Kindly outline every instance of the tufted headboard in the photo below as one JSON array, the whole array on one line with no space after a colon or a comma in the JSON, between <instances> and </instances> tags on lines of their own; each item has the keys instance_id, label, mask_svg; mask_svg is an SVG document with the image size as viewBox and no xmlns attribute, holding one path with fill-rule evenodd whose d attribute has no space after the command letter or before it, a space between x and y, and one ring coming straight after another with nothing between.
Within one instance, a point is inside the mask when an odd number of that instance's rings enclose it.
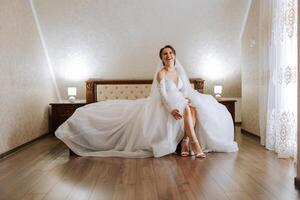
<instances>
[{"instance_id":1,"label":"tufted headboard","mask_svg":"<svg viewBox=\"0 0 300 200\"><path fill-rule=\"evenodd\" d=\"M86 81L86 103L92 103L109 99L131 99L146 98L150 93L151 88L152 80L108 80L94 79L90 79ZM201 93L203 93L204 87L204 79L189 79L193 87L194 88Z\"/></svg>"}]
</instances>

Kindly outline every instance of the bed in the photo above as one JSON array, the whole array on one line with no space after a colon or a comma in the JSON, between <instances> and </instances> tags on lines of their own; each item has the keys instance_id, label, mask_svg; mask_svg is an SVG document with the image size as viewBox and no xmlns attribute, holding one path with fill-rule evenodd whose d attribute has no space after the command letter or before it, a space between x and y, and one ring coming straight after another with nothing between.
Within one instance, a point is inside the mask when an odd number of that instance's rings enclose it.
<instances>
[{"instance_id":1,"label":"bed","mask_svg":"<svg viewBox=\"0 0 300 200\"><path fill-rule=\"evenodd\" d=\"M52 118L53 123L56 124L51 128L54 130L73 114L76 109L87 104L108 100L117 99L133 99L146 98L150 93L152 82L153 81L148 79L140 80L112 80L94 79L90 79L86 81L86 103L62 104L63 106L67 106L67 109L58 109L54 110ZM197 90L198 92L203 93L204 89L204 79L198 79L194 78L189 80L193 88ZM75 154L70 150L70 155L77 155ZM52 103L52 110L54 105Z\"/></svg>"},{"instance_id":2,"label":"bed","mask_svg":"<svg viewBox=\"0 0 300 200\"><path fill-rule=\"evenodd\" d=\"M86 104L89 104L109 100L124 99L133 100L143 98L145 98L149 96L151 90L152 80L110 80L94 79L90 79L86 81ZM195 78L194 79L190 79L190 83L193 88L199 92L203 94L204 88L204 80ZM214 113L218 111L224 111L224 107L215 106L216 109L213 109ZM180 144L178 144L176 152L180 153ZM103 104L94 104L90 106L98 106ZM212 99L205 96L208 100L209 98L213 103ZM232 126L227 126L229 130ZM228 116L227 114L222 116ZM126 102L125 100L121 102ZM73 154L71 150L71 154Z\"/></svg>"},{"instance_id":3,"label":"bed","mask_svg":"<svg viewBox=\"0 0 300 200\"><path fill-rule=\"evenodd\" d=\"M86 81L86 103L92 103L100 101L116 99L133 99L131 100L142 98L146 98L150 93L152 81L147 79L143 80L110 80L94 79L90 79ZM193 88L197 90L198 92L203 93L204 91L204 80L196 78L189 80Z\"/></svg>"}]
</instances>

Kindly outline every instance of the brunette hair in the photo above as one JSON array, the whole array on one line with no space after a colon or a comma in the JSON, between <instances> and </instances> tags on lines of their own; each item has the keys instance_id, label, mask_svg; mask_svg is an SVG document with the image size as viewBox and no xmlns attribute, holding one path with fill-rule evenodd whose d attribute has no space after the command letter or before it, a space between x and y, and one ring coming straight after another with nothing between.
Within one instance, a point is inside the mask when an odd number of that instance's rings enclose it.
<instances>
[{"instance_id":1,"label":"brunette hair","mask_svg":"<svg viewBox=\"0 0 300 200\"><path fill-rule=\"evenodd\" d=\"M160 49L159 54L160 59L162 60L162 54L164 49L169 48L170 48L175 56L176 56L176 51L171 45L168 45L164 46L164 47ZM173 64L176 64L176 60L175 63Z\"/></svg>"}]
</instances>

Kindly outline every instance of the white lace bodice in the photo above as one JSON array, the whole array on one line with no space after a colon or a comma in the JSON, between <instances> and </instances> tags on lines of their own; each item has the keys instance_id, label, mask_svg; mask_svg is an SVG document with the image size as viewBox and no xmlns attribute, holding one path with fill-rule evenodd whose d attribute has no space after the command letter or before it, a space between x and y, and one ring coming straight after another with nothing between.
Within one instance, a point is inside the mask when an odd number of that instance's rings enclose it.
<instances>
[{"instance_id":1,"label":"white lace bodice","mask_svg":"<svg viewBox=\"0 0 300 200\"><path fill-rule=\"evenodd\" d=\"M183 83L180 77L178 77L178 81L177 86L175 82L171 80L166 76L164 78L166 82L166 89L167 91L178 90L182 92L181 90L183 89Z\"/></svg>"}]
</instances>

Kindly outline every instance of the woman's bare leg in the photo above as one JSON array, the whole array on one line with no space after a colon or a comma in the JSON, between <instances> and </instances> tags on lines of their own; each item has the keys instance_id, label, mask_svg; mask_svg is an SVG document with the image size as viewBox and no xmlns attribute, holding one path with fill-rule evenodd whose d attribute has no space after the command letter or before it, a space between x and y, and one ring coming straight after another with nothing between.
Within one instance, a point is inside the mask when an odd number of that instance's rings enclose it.
<instances>
[{"instance_id":1,"label":"woman's bare leg","mask_svg":"<svg viewBox=\"0 0 300 200\"><path fill-rule=\"evenodd\" d=\"M189 138L186 132L186 131L188 128L188 124L186 123L184 123L184 134L181 144L181 156L188 156L190 151L189 144L190 143ZM195 126L196 118L196 109L194 107L190 107L191 109L192 118L193 126Z\"/></svg>"},{"instance_id":2,"label":"woman's bare leg","mask_svg":"<svg viewBox=\"0 0 300 200\"><path fill-rule=\"evenodd\" d=\"M184 135L183 139L181 143L181 155L184 156L188 156L189 154L190 149L189 146L189 138L186 132L186 131L188 128L188 124L186 123L184 123ZM196 109L194 107L190 107L192 120L193 127L195 127L196 119Z\"/></svg>"},{"instance_id":3,"label":"woman's bare leg","mask_svg":"<svg viewBox=\"0 0 300 200\"><path fill-rule=\"evenodd\" d=\"M189 138L186 132L186 125L184 122L184 134L183 138L181 142L181 156L189 156L190 152L189 143Z\"/></svg>"},{"instance_id":4,"label":"woman's bare leg","mask_svg":"<svg viewBox=\"0 0 300 200\"><path fill-rule=\"evenodd\" d=\"M189 106L191 111L191 115L193 124L193 127L195 127L196 121L196 108L191 106Z\"/></svg>"},{"instance_id":5,"label":"woman's bare leg","mask_svg":"<svg viewBox=\"0 0 300 200\"><path fill-rule=\"evenodd\" d=\"M195 150L196 156L203 157L204 157L201 147L196 136L195 130L194 130L196 118L196 112L195 108L188 106L185 108L184 115L184 121L185 127L184 125L185 131L185 135L191 139L192 148Z\"/></svg>"},{"instance_id":6,"label":"woman's bare leg","mask_svg":"<svg viewBox=\"0 0 300 200\"><path fill-rule=\"evenodd\" d=\"M192 120L193 127L195 127L196 119L196 109L194 107L190 107ZM186 123L184 123L184 135L183 139L189 139L188 134L187 136L186 131L188 127L187 128L188 124Z\"/></svg>"},{"instance_id":7,"label":"woman's bare leg","mask_svg":"<svg viewBox=\"0 0 300 200\"><path fill-rule=\"evenodd\" d=\"M190 107L188 106L187 105L184 111L184 123L185 133L187 136L188 137L193 141L197 141L196 135L194 130L194 126L192 117L192 113Z\"/></svg>"}]
</instances>

